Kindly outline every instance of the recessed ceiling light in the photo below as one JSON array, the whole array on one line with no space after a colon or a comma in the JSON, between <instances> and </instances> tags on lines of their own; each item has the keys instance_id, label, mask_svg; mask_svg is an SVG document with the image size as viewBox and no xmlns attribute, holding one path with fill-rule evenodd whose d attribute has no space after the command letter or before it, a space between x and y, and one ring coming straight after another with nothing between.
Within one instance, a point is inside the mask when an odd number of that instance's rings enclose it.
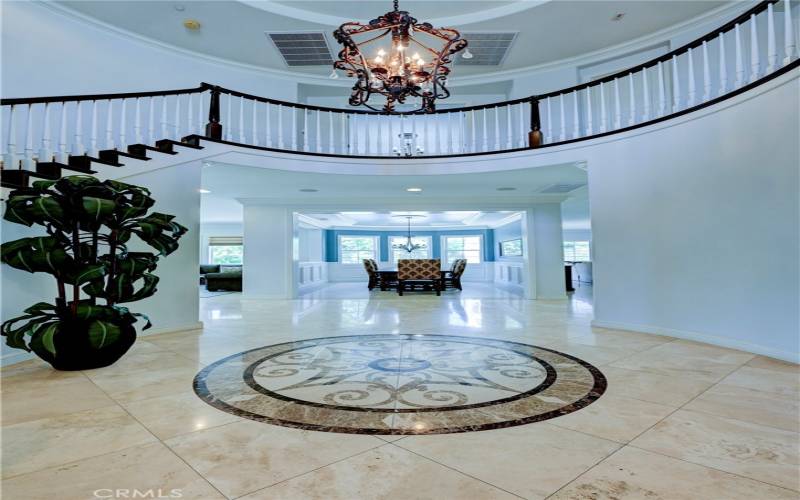
<instances>
[{"instance_id":1,"label":"recessed ceiling light","mask_svg":"<svg viewBox=\"0 0 800 500\"><path fill-rule=\"evenodd\" d=\"M198 192L201 194L207 194L211 193L211 191L206 189L200 188L202 189L198 189Z\"/></svg>"},{"instance_id":2,"label":"recessed ceiling light","mask_svg":"<svg viewBox=\"0 0 800 500\"><path fill-rule=\"evenodd\" d=\"M318 192L318 189L310 188L302 188L298 190L301 192L311 193Z\"/></svg>"},{"instance_id":3,"label":"recessed ceiling light","mask_svg":"<svg viewBox=\"0 0 800 500\"><path fill-rule=\"evenodd\" d=\"M512 187L499 187L495 189L498 191L513 191L517 189L518 188Z\"/></svg>"},{"instance_id":4,"label":"recessed ceiling light","mask_svg":"<svg viewBox=\"0 0 800 500\"><path fill-rule=\"evenodd\" d=\"M424 190L421 188L415 187L411 187L406 189L407 192L421 192Z\"/></svg>"},{"instance_id":5,"label":"recessed ceiling light","mask_svg":"<svg viewBox=\"0 0 800 500\"><path fill-rule=\"evenodd\" d=\"M613 21L621 21L625 15L625 13L617 13L610 19Z\"/></svg>"},{"instance_id":6,"label":"recessed ceiling light","mask_svg":"<svg viewBox=\"0 0 800 500\"><path fill-rule=\"evenodd\" d=\"M183 12L185 10L185 6L181 4L174 4L173 6L175 10L179 12Z\"/></svg>"},{"instance_id":7,"label":"recessed ceiling light","mask_svg":"<svg viewBox=\"0 0 800 500\"><path fill-rule=\"evenodd\" d=\"M318 220L321 221L327 221L330 220L326 217L318 217Z\"/></svg>"},{"instance_id":8,"label":"recessed ceiling light","mask_svg":"<svg viewBox=\"0 0 800 500\"><path fill-rule=\"evenodd\" d=\"M186 19L183 23L184 27L190 30L199 30L201 26L200 22L194 19Z\"/></svg>"}]
</instances>

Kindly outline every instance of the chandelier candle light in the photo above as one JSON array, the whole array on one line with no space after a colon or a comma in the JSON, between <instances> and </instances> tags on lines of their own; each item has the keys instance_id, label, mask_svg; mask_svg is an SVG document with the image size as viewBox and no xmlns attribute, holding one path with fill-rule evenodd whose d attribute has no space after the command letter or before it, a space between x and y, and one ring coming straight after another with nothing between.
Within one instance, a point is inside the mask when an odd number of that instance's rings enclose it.
<instances>
[{"instance_id":1,"label":"chandelier candle light","mask_svg":"<svg viewBox=\"0 0 800 500\"><path fill-rule=\"evenodd\" d=\"M349 104L355 106L362 105L372 110L393 113L397 103L403 104L410 97L420 98L421 107L413 112L434 112L435 100L446 98L451 94L446 87L446 79L450 72L451 56L467 47L467 41L461 38L457 30L450 28L435 28L429 23L420 23L406 11L399 10L398 0L394 0L394 10L372 20L366 25L353 21L342 24L333 34L338 43L343 46L334 65L335 69L344 71L348 76L358 78L352 89ZM373 94L382 94L387 101L381 110L367 103ZM434 43L443 44L438 50L431 47ZM374 51L370 59L365 53L368 49ZM356 42L363 34L369 36Z\"/></svg>"},{"instance_id":2,"label":"chandelier candle light","mask_svg":"<svg viewBox=\"0 0 800 500\"><path fill-rule=\"evenodd\" d=\"M392 249L404 250L409 253L411 253L418 249L423 249L427 248L427 245L423 243L413 243L412 238L410 227L411 219L415 217L425 217L421 215L402 215L396 217L405 217L407 220L407 239L406 243L402 244L396 244L392 245Z\"/></svg>"}]
</instances>

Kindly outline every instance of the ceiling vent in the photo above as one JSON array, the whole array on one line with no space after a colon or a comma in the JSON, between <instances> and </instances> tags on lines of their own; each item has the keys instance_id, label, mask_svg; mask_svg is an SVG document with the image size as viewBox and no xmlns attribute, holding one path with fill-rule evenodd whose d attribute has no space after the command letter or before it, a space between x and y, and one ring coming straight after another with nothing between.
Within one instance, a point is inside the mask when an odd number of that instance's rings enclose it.
<instances>
[{"instance_id":1,"label":"ceiling vent","mask_svg":"<svg viewBox=\"0 0 800 500\"><path fill-rule=\"evenodd\" d=\"M496 32L492 33L465 33L461 36L468 41L468 51L474 56L468 59L463 57L464 53L463 51L455 56L454 63L460 65L494 66L498 66L502 64L507 56L511 46L517 35L517 32Z\"/></svg>"},{"instance_id":2,"label":"ceiling vent","mask_svg":"<svg viewBox=\"0 0 800 500\"><path fill-rule=\"evenodd\" d=\"M329 46L323 32L265 32L283 57L286 65L291 67L298 66L312 66L323 65L332 66L333 62Z\"/></svg>"},{"instance_id":3,"label":"ceiling vent","mask_svg":"<svg viewBox=\"0 0 800 500\"><path fill-rule=\"evenodd\" d=\"M582 187L586 185L585 183L562 183L554 184L545 188L540 191L540 193L545 194L561 194L570 192L574 190Z\"/></svg>"}]
</instances>

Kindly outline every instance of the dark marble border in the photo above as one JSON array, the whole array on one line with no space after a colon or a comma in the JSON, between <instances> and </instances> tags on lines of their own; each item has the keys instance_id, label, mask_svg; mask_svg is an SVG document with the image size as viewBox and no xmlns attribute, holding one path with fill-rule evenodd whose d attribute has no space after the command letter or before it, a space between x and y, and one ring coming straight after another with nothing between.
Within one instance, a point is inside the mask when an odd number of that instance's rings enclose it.
<instances>
[{"instance_id":1,"label":"dark marble border","mask_svg":"<svg viewBox=\"0 0 800 500\"><path fill-rule=\"evenodd\" d=\"M203 401L220 410L247 419L298 429L340 433L374 435L415 435L461 433L505 428L547 420L571 413L589 405L601 397L607 388L607 380L600 370L586 361L562 352L538 346L511 341L481 337L471 337L436 334L413 335L409 334L373 334L318 338L289 342L284 344L299 347L308 342L335 339L368 339L372 337L390 337L404 339L422 337L443 337L453 339L478 340L517 345L549 352L570 359L583 367L593 376L594 384L586 395L574 402L552 411L526 417L499 422L473 425L446 427L439 427L427 430L407 429L359 428L302 423L269 417L240 409L216 398L209 390L205 382L208 375L219 365L242 356L272 346L263 346L226 357L206 367L198 373L193 382L193 390ZM361 411L384 413L388 415L401 413L395 410L361 408ZM454 409L468 409L466 405ZM342 410L353 411L349 406ZM495 406L498 404L495 400L491 405ZM417 409L412 413L422 413Z\"/></svg>"}]
</instances>

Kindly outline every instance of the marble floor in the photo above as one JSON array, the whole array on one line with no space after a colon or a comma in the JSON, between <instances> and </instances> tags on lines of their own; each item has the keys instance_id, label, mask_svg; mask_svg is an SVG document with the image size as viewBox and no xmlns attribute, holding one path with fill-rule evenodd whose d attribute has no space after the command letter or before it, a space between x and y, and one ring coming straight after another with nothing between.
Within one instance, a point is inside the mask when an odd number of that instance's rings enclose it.
<instances>
[{"instance_id":1,"label":"marble floor","mask_svg":"<svg viewBox=\"0 0 800 500\"><path fill-rule=\"evenodd\" d=\"M57 372L35 359L3 368L0 378L3 499L49 499L137 498L350 499L406 498L411 499L795 499L800 498L800 367L743 352L672 338L590 327L593 311L590 287L582 287L567 301L526 301L514 292L472 283L464 292L443 295L372 293L347 285L316 290L294 301L250 301L235 293L200 299L204 329L142 337L128 354L112 367L82 372ZM479 406L459 409L477 419L499 414L495 402L545 386L550 372L537 359L545 360L565 382L583 366L593 366L600 375L574 375L575 387L602 376L607 386L589 404L546 420L478 431L447 433L392 433L398 425L386 423L387 432L360 434L277 425L217 408L211 402L248 403L241 386L242 373L251 367L251 386L292 406L292 418L318 418L314 404L369 407L366 412L455 404ZM361 398L321 391L279 369L278 363L303 361L305 353L328 370L344 351L353 392L362 395L365 381L380 381L389 399L369 391ZM421 392L398 391L407 383L439 383L432 376L451 375L458 369L458 403ZM219 398L200 398L193 388L199 373L217 364ZM523 371L485 373L472 367L485 364L524 364ZM363 346L355 343L376 340L374 355L357 364ZM553 405L572 389L545 396L542 391L531 396ZM448 349L448 365L436 362L435 350ZM289 358L269 357L277 344L291 347L279 351ZM434 422L434 418L411 412L420 423Z\"/></svg>"}]
</instances>

